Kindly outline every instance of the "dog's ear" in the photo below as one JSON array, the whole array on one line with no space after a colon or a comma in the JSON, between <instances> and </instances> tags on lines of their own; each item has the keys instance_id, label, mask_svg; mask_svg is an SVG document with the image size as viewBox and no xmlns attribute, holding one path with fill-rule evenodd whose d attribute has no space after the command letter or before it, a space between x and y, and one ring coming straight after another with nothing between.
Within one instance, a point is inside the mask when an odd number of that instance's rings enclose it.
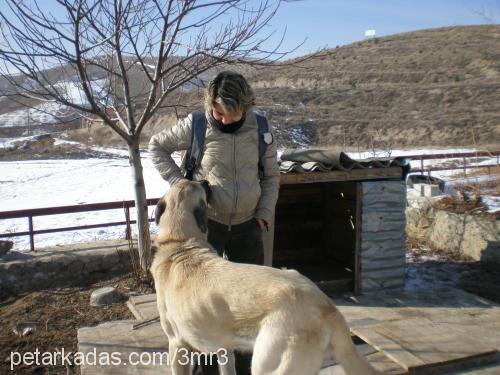
<instances>
[{"instance_id":1,"label":"dog's ear","mask_svg":"<svg viewBox=\"0 0 500 375\"><path fill-rule=\"evenodd\" d=\"M158 225L161 217L164 212L166 208L166 203L164 199L162 198L161 198L158 203L155 209L155 221L156 225Z\"/></svg>"},{"instance_id":2,"label":"dog's ear","mask_svg":"<svg viewBox=\"0 0 500 375\"><path fill-rule=\"evenodd\" d=\"M206 195L206 201L208 202L211 196L211 189L209 184L207 180L202 180L200 182L205 191Z\"/></svg>"},{"instance_id":3,"label":"dog's ear","mask_svg":"<svg viewBox=\"0 0 500 375\"><path fill-rule=\"evenodd\" d=\"M202 233L206 233L208 229L207 207L205 203L206 202L200 201L200 204L195 207L194 210L194 216L198 226L200 229Z\"/></svg>"}]
</instances>

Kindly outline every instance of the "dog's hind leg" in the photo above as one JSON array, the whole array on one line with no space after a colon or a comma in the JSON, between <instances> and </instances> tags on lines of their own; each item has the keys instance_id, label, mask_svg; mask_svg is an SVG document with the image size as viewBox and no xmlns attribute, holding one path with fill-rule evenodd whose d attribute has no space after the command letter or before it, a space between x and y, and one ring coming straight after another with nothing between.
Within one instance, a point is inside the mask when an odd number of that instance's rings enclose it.
<instances>
[{"instance_id":1,"label":"dog's hind leg","mask_svg":"<svg viewBox=\"0 0 500 375\"><path fill-rule=\"evenodd\" d=\"M259 332L254 347L252 362L252 375L316 375L321 367L323 359L323 352L316 347L319 343L313 346L305 344L300 336L295 337L291 336L283 337L279 333L285 332L290 333L285 330L263 327Z\"/></svg>"},{"instance_id":2,"label":"dog's hind leg","mask_svg":"<svg viewBox=\"0 0 500 375\"><path fill-rule=\"evenodd\" d=\"M220 349L217 353L217 358L219 365L219 367L220 375L236 375L235 363L235 359L234 352L232 351L226 351L228 350L220 351Z\"/></svg>"},{"instance_id":3,"label":"dog's hind leg","mask_svg":"<svg viewBox=\"0 0 500 375\"><path fill-rule=\"evenodd\" d=\"M172 372L173 375L190 375L191 371L191 351L188 345L186 345L181 341L175 338L169 340L169 360Z\"/></svg>"}]
</instances>

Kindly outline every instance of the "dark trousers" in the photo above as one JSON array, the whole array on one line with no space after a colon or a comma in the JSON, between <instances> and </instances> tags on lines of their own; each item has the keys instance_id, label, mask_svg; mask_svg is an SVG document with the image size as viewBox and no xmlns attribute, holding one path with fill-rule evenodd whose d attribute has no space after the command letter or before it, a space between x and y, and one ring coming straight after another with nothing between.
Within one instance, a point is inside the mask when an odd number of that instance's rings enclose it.
<instances>
[{"instance_id":1,"label":"dark trousers","mask_svg":"<svg viewBox=\"0 0 500 375\"><path fill-rule=\"evenodd\" d=\"M208 222L208 241L217 251L220 256L225 255L231 262L255 264L262 265L264 258L264 249L261 229L257 221L254 219L238 225L233 225L229 230L228 226L211 221ZM235 352L235 363L237 375L251 375L251 353L245 353ZM213 357L211 366L203 364L193 370L193 375L219 375L217 360Z\"/></svg>"}]
</instances>

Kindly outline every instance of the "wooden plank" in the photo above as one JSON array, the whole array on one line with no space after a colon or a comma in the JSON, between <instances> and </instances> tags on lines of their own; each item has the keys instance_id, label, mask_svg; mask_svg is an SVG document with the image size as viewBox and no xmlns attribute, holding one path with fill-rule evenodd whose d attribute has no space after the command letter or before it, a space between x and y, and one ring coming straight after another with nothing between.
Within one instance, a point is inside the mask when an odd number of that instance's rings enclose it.
<instances>
[{"instance_id":1,"label":"wooden plank","mask_svg":"<svg viewBox=\"0 0 500 375\"><path fill-rule=\"evenodd\" d=\"M127 302L127 306L137 320L142 321L154 318L158 316L158 311L156 301L156 295L155 293L149 294L130 297Z\"/></svg>"},{"instance_id":2,"label":"wooden plank","mask_svg":"<svg viewBox=\"0 0 500 375\"><path fill-rule=\"evenodd\" d=\"M357 344L356 346L358 351L362 354L375 369L386 375L399 375L406 374L408 372L381 353L375 350L367 344ZM329 360L324 362L319 375L345 375L344 371L338 363L332 360Z\"/></svg>"},{"instance_id":3,"label":"wooden plank","mask_svg":"<svg viewBox=\"0 0 500 375\"><path fill-rule=\"evenodd\" d=\"M411 367L415 367L422 366L426 364L423 360L417 357L407 350L397 342L390 337L380 334L375 330L377 326L370 326L369 328L361 327L351 329L353 333L378 350L384 353L389 358L402 367L407 370Z\"/></svg>"},{"instance_id":4,"label":"wooden plank","mask_svg":"<svg viewBox=\"0 0 500 375\"><path fill-rule=\"evenodd\" d=\"M446 322L447 317L445 313L436 320L429 317L419 317L382 323L377 325L353 328L354 333L368 343L385 354L397 363L410 372L418 369L442 367L454 363L460 363L465 365L470 361L475 361L479 358L483 361L492 360L496 355L497 351L493 344L483 339L489 332L476 325L450 323Z\"/></svg>"},{"instance_id":5,"label":"wooden plank","mask_svg":"<svg viewBox=\"0 0 500 375\"><path fill-rule=\"evenodd\" d=\"M88 359L80 366L80 374L85 375L113 375L117 374L130 375L134 374L151 375L168 375L172 373L167 358L168 340L159 323L145 326L140 329L133 330L132 327L136 322L132 320L106 322L94 327L79 328L77 332L78 350ZM110 353L117 353L116 358L120 360L120 364L110 365L109 361L100 361L99 359L110 358ZM153 358L153 354L157 361L139 361L138 358ZM136 353L136 358L130 355ZM88 358L93 358L90 363ZM134 362L128 361L134 358Z\"/></svg>"},{"instance_id":6,"label":"wooden plank","mask_svg":"<svg viewBox=\"0 0 500 375\"><path fill-rule=\"evenodd\" d=\"M381 168L359 169L348 171L311 172L309 173L293 173L281 174L280 179L280 185L284 186L285 185L306 184L322 182L345 181L354 181L380 179L401 179L403 175L403 171L401 167L390 167L388 168Z\"/></svg>"},{"instance_id":7,"label":"wooden plank","mask_svg":"<svg viewBox=\"0 0 500 375\"><path fill-rule=\"evenodd\" d=\"M491 351L493 352L488 352L448 361L441 363L435 363L410 369L409 373L413 375L436 375L452 373L458 370L460 374L464 374L464 370L469 369L473 370L490 364L497 364L495 374L500 374L500 357L498 351ZM479 371L477 372L484 375L484 371Z\"/></svg>"}]
</instances>

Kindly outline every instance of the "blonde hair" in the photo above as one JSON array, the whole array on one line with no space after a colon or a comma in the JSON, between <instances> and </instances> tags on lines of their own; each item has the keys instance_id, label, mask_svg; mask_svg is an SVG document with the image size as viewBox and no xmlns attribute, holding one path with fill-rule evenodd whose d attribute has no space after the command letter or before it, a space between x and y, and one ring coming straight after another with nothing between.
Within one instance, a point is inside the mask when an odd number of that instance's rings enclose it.
<instances>
[{"instance_id":1,"label":"blonde hair","mask_svg":"<svg viewBox=\"0 0 500 375\"><path fill-rule=\"evenodd\" d=\"M241 74L231 71L222 71L210 82L205 91L205 110L210 111L213 109L214 103L221 105L224 110L229 113L235 113L239 112L246 113L255 103L255 97L252 89L246 80Z\"/></svg>"}]
</instances>

